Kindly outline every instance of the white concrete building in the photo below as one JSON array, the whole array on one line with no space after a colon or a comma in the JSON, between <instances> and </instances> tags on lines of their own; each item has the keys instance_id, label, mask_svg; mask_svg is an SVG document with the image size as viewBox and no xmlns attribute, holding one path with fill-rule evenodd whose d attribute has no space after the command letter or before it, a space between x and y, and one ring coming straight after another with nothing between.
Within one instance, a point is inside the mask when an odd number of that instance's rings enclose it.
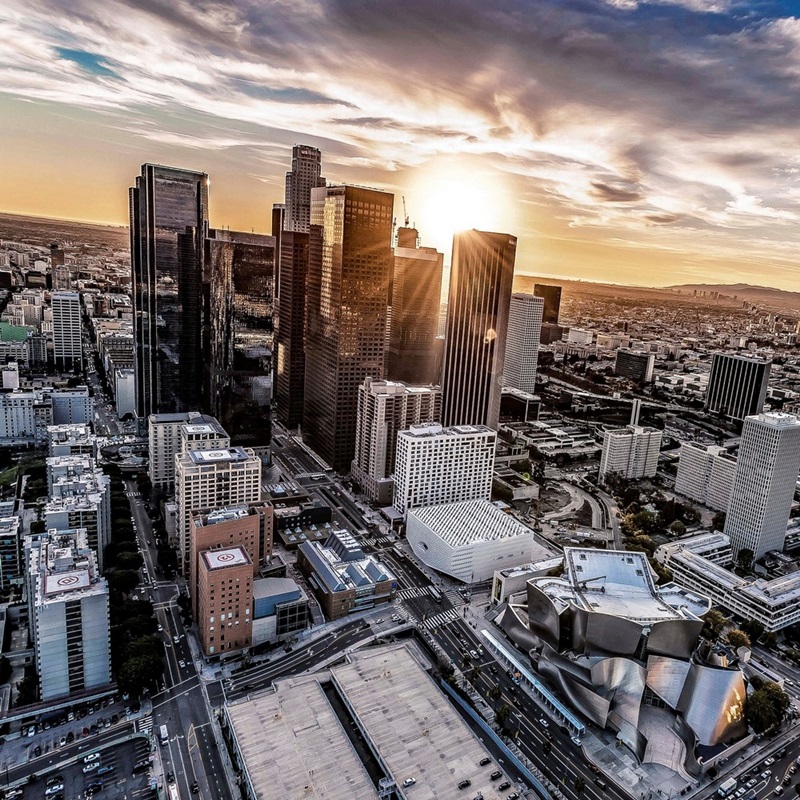
<instances>
[{"instance_id":1,"label":"white concrete building","mask_svg":"<svg viewBox=\"0 0 800 800\"><path fill-rule=\"evenodd\" d=\"M675 486L675 491L710 508L720 511L727 511L736 468L736 461L725 448L716 446L706 446L691 442L683 442L681 446Z\"/></svg>"},{"instance_id":2,"label":"white concrete building","mask_svg":"<svg viewBox=\"0 0 800 800\"><path fill-rule=\"evenodd\" d=\"M533 531L487 500L471 500L463 502L416 508L408 511L406 532L407 540L417 557L428 566L465 583L473 583L489 580L497 570L518 566L553 556L551 552L535 542Z\"/></svg>"},{"instance_id":3,"label":"white concrete building","mask_svg":"<svg viewBox=\"0 0 800 800\"><path fill-rule=\"evenodd\" d=\"M118 418L123 419L126 415L135 416L136 399L135 388L135 369L125 367L114 369L114 394L116 411Z\"/></svg>"},{"instance_id":4,"label":"white concrete building","mask_svg":"<svg viewBox=\"0 0 800 800\"><path fill-rule=\"evenodd\" d=\"M688 589L709 596L714 606L720 607L742 619L758 621L769 632L776 632L788 626L800 622L800 572L770 580L742 578L693 550L691 541L687 541L683 546L662 551L670 545L663 546L656 551L656 557L671 570L674 582Z\"/></svg>"},{"instance_id":5,"label":"white concrete building","mask_svg":"<svg viewBox=\"0 0 800 800\"><path fill-rule=\"evenodd\" d=\"M30 391L15 390L0 393L0 444L8 446L18 444L42 446L47 445L47 428L53 424L84 423L89 424L93 422L93 403L86 386L69 389L57 389L47 388Z\"/></svg>"},{"instance_id":6,"label":"white concrete building","mask_svg":"<svg viewBox=\"0 0 800 800\"><path fill-rule=\"evenodd\" d=\"M668 566L670 558L677 552L687 549L715 564L725 567L732 563L733 557L729 537L718 531L713 532L687 536L675 541L665 543L657 548L654 555L655 559L664 566Z\"/></svg>"},{"instance_id":7,"label":"white concrete building","mask_svg":"<svg viewBox=\"0 0 800 800\"><path fill-rule=\"evenodd\" d=\"M630 425L623 429L604 431L603 446L599 474L601 479L609 473L617 473L627 479L651 477L656 474L662 438L662 431L653 428Z\"/></svg>"},{"instance_id":8,"label":"white concrete building","mask_svg":"<svg viewBox=\"0 0 800 800\"><path fill-rule=\"evenodd\" d=\"M82 341L80 295L76 292L61 291L53 293L51 297L53 336L53 352L55 365L65 367L83 367L83 354Z\"/></svg>"},{"instance_id":9,"label":"white concrete building","mask_svg":"<svg viewBox=\"0 0 800 800\"><path fill-rule=\"evenodd\" d=\"M395 468L395 492L394 507L402 515L412 508L471 500L490 499L497 433L486 426L458 426L446 428L433 424L414 426L398 434Z\"/></svg>"},{"instance_id":10,"label":"white concrete building","mask_svg":"<svg viewBox=\"0 0 800 800\"><path fill-rule=\"evenodd\" d=\"M355 455L351 468L353 476L371 500L385 505L391 503L394 483L391 477L395 467L397 433L413 425L438 422L441 415L441 389L437 386L410 386L402 382L379 381L367 377L358 390L358 410Z\"/></svg>"},{"instance_id":11,"label":"white concrete building","mask_svg":"<svg viewBox=\"0 0 800 800\"><path fill-rule=\"evenodd\" d=\"M2 381L2 389L7 390L19 389L19 364L15 361L4 364L1 369Z\"/></svg>"},{"instance_id":12,"label":"white concrete building","mask_svg":"<svg viewBox=\"0 0 800 800\"><path fill-rule=\"evenodd\" d=\"M538 357L544 308L544 299L532 294L514 293L511 297L503 374L503 385L531 393L535 392Z\"/></svg>"},{"instance_id":13,"label":"white concrete building","mask_svg":"<svg viewBox=\"0 0 800 800\"><path fill-rule=\"evenodd\" d=\"M734 556L743 548L752 550L757 560L768 551L783 549L789 515L800 468L800 419L794 415L779 413L763 413L747 417L744 422L736 470L726 519L725 532L730 537Z\"/></svg>"},{"instance_id":14,"label":"white concrete building","mask_svg":"<svg viewBox=\"0 0 800 800\"><path fill-rule=\"evenodd\" d=\"M193 450L176 457L175 487L176 491L178 548L182 573L187 574L190 561L190 543L189 528L192 510L213 509L259 501L261 496L261 462L252 449L239 447L228 447L215 450Z\"/></svg>"},{"instance_id":15,"label":"white concrete building","mask_svg":"<svg viewBox=\"0 0 800 800\"><path fill-rule=\"evenodd\" d=\"M92 433L90 425L83 423L73 423L75 424L54 425L47 427L48 456L88 455L96 458L97 450L97 443L96 436Z\"/></svg>"},{"instance_id":16,"label":"white concrete building","mask_svg":"<svg viewBox=\"0 0 800 800\"><path fill-rule=\"evenodd\" d=\"M577 328L570 328L566 340L568 343L580 345L588 345L592 343L594 335L593 331Z\"/></svg>"},{"instance_id":17,"label":"white concrete building","mask_svg":"<svg viewBox=\"0 0 800 800\"><path fill-rule=\"evenodd\" d=\"M82 691L100 688L109 684L111 679L108 587L105 579L99 576L95 555L89 547L85 530L51 531L38 537L27 537L25 549L27 558L29 611L40 689L40 700L48 701Z\"/></svg>"}]
</instances>

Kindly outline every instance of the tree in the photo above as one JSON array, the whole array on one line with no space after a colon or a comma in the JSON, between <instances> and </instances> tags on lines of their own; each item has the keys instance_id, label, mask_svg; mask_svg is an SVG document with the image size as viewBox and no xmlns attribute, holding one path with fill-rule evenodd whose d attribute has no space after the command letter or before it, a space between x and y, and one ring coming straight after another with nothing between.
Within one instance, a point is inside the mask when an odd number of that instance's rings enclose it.
<instances>
[{"instance_id":1,"label":"tree","mask_svg":"<svg viewBox=\"0 0 800 800\"><path fill-rule=\"evenodd\" d=\"M722 511L718 511L714 516L712 521L712 525L713 529L721 531L724 529L726 520L726 513Z\"/></svg>"},{"instance_id":2,"label":"tree","mask_svg":"<svg viewBox=\"0 0 800 800\"><path fill-rule=\"evenodd\" d=\"M737 565L740 570L745 573L749 572L751 570L753 562L754 554L753 550L747 548L743 548L738 552L737 559Z\"/></svg>"},{"instance_id":3,"label":"tree","mask_svg":"<svg viewBox=\"0 0 800 800\"><path fill-rule=\"evenodd\" d=\"M737 650L741 647L749 648L751 645L751 641L745 632L739 629L732 629L727 632L726 637L727 642L735 649Z\"/></svg>"},{"instance_id":4,"label":"tree","mask_svg":"<svg viewBox=\"0 0 800 800\"><path fill-rule=\"evenodd\" d=\"M683 536L686 532L686 527L684 523L679 520L675 519L669 526L669 531L674 535L678 537Z\"/></svg>"},{"instance_id":5,"label":"tree","mask_svg":"<svg viewBox=\"0 0 800 800\"><path fill-rule=\"evenodd\" d=\"M753 730L757 734L763 733L778 724L779 719L769 698L762 689L752 692L747 701L746 710L746 718L748 723Z\"/></svg>"},{"instance_id":6,"label":"tree","mask_svg":"<svg viewBox=\"0 0 800 800\"><path fill-rule=\"evenodd\" d=\"M120 688L132 695L139 695L144 689L155 685L163 673L163 663L161 657L153 652L127 660L122 666L118 674L118 684Z\"/></svg>"},{"instance_id":7,"label":"tree","mask_svg":"<svg viewBox=\"0 0 800 800\"><path fill-rule=\"evenodd\" d=\"M722 633L727 623L727 619L722 613L717 610L712 608L706 614L703 618L704 622L704 626L702 630L702 635L707 639L711 641L717 641Z\"/></svg>"},{"instance_id":8,"label":"tree","mask_svg":"<svg viewBox=\"0 0 800 800\"><path fill-rule=\"evenodd\" d=\"M741 624L740 628L749 638L752 643L757 643L764 633L764 626L759 622L755 620L746 620Z\"/></svg>"},{"instance_id":9,"label":"tree","mask_svg":"<svg viewBox=\"0 0 800 800\"><path fill-rule=\"evenodd\" d=\"M144 561L142 555L138 552L125 552L119 552L116 559L117 567L122 570L138 570L143 565Z\"/></svg>"},{"instance_id":10,"label":"tree","mask_svg":"<svg viewBox=\"0 0 800 800\"><path fill-rule=\"evenodd\" d=\"M115 570L109 573L108 580L112 591L120 592L124 594L128 594L134 590L138 585L140 580L138 573L134 570Z\"/></svg>"}]
</instances>

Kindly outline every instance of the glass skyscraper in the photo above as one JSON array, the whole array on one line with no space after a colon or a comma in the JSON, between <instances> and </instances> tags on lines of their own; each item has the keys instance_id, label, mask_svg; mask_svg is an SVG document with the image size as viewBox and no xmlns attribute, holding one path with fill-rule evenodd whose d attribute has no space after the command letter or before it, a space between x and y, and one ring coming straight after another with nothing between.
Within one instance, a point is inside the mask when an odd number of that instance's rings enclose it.
<instances>
[{"instance_id":1,"label":"glass skyscraper","mask_svg":"<svg viewBox=\"0 0 800 800\"><path fill-rule=\"evenodd\" d=\"M366 377L383 378L387 310L393 258L391 249L393 194L349 185L312 189L310 244L306 305L306 339L303 431L305 442L336 470L349 471L355 448L358 388Z\"/></svg>"},{"instance_id":2,"label":"glass skyscraper","mask_svg":"<svg viewBox=\"0 0 800 800\"><path fill-rule=\"evenodd\" d=\"M136 367L137 417L146 420L149 414L196 410L201 407L202 367L202 309L201 305L205 236L208 223L208 177L205 173L145 163L135 185L130 189L129 200Z\"/></svg>"}]
</instances>

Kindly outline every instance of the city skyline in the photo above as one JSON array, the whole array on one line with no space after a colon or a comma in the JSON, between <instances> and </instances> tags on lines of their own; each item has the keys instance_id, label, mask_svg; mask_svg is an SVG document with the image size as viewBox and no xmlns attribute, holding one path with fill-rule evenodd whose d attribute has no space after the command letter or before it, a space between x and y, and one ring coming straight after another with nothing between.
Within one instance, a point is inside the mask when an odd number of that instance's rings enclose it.
<instances>
[{"instance_id":1,"label":"city skyline","mask_svg":"<svg viewBox=\"0 0 800 800\"><path fill-rule=\"evenodd\" d=\"M402 196L423 242L450 256L453 232L464 229L508 231L519 238L518 273L650 286L692 282L748 283L790 289L797 283L793 255L798 243L797 156L800 134L792 111L798 90L795 49L800 27L789 3L610 0L495 4L491 9L463 0L457 13L438 4L411 4L399 14L378 7L322 2L264 9L242 3L204 5L202 15L189 7L117 3L103 8L51 0L18 9L0 2L0 31L16 46L0 56L0 104L9 169L0 191L0 210L15 213L123 224L126 216L123 188L140 163L155 162L208 173L215 182L209 213L214 226L269 233L272 203L283 200L283 181L292 146L301 143L320 148L329 182L368 185L395 194L397 224Z\"/></svg>"}]
</instances>

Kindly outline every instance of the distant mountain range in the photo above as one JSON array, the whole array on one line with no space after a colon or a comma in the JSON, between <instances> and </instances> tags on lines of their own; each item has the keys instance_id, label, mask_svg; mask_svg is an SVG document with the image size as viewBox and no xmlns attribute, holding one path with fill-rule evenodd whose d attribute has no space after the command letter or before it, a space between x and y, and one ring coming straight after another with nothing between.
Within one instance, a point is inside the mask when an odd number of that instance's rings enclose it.
<instances>
[{"instance_id":1,"label":"distant mountain range","mask_svg":"<svg viewBox=\"0 0 800 800\"><path fill-rule=\"evenodd\" d=\"M800 311L800 292L793 292L772 288L739 283L740 284L687 284L670 286L665 288L690 292L695 291L716 292L743 300L758 304L771 306L785 310Z\"/></svg>"}]
</instances>

